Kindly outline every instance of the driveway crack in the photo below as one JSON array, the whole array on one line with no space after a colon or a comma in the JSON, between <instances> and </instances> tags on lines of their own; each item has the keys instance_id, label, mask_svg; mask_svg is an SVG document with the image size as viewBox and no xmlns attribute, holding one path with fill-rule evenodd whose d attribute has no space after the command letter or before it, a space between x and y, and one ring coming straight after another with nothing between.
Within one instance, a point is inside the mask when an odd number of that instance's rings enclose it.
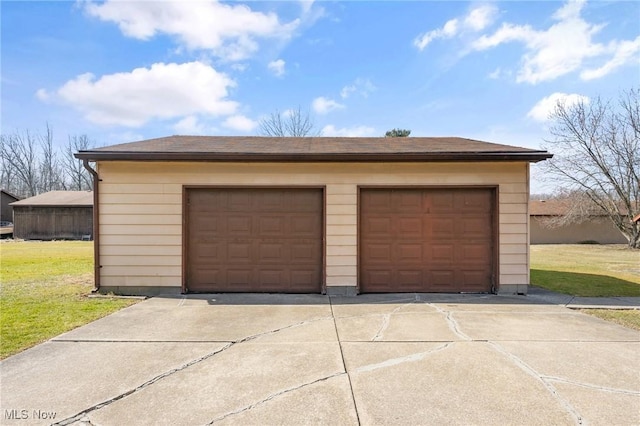
<instances>
[{"instance_id":1,"label":"driveway crack","mask_svg":"<svg viewBox=\"0 0 640 426\"><path fill-rule=\"evenodd\" d=\"M308 386L321 382L326 381L332 378L344 375L347 372L337 372L325 377L308 382L304 383L300 385L289 388L283 390L270 395L267 397L259 401L234 411L225 414L214 419L205 425L211 425L228 417L242 413L253 409L282 395L299 390Z\"/></svg>"},{"instance_id":2,"label":"driveway crack","mask_svg":"<svg viewBox=\"0 0 640 426\"><path fill-rule=\"evenodd\" d=\"M409 362L415 362L420 361L424 359L428 356L434 353L445 349L451 346L454 342L449 342L438 346L428 351L416 353L402 357L394 358L379 363L366 365L358 368L354 370L354 373L359 373L372 371L377 369L390 367Z\"/></svg>"},{"instance_id":3,"label":"driveway crack","mask_svg":"<svg viewBox=\"0 0 640 426\"><path fill-rule=\"evenodd\" d=\"M342 359L343 368L348 380L349 386L350 391L355 412L357 423L359 425L361 424L359 412L354 392L350 373L347 369L341 340L339 334L336 319L333 308L333 304L330 297L329 299L330 307L337 339L340 351L341 361Z\"/></svg>"},{"instance_id":4,"label":"driveway crack","mask_svg":"<svg viewBox=\"0 0 640 426\"><path fill-rule=\"evenodd\" d=\"M378 341L382 339L384 333L390 325L391 316L393 315L405 307L413 304L414 302L404 304L397 307L390 312L383 315L382 319L382 323L379 329L374 337L373 337L372 341Z\"/></svg>"},{"instance_id":5,"label":"driveway crack","mask_svg":"<svg viewBox=\"0 0 640 426\"><path fill-rule=\"evenodd\" d=\"M313 322L331 318L332 317L320 317L307 320L248 336L236 341L229 342L222 347L215 350L175 368L158 375L136 387L109 399L92 406L72 416L54 423L54 425L65 426L83 420L89 413L103 408L117 401L127 397L146 388L163 379L208 359L239 344L254 340L260 337L296 327L302 326Z\"/></svg>"},{"instance_id":6,"label":"driveway crack","mask_svg":"<svg viewBox=\"0 0 640 426\"><path fill-rule=\"evenodd\" d=\"M553 381L547 376L541 374L521 359L508 351L501 346L494 342L488 341L489 345L512 361L514 364L526 373L538 380L539 380L556 401L572 416L576 425L583 425L583 418L576 408L568 401L560 395L555 387L549 382Z\"/></svg>"},{"instance_id":7,"label":"driveway crack","mask_svg":"<svg viewBox=\"0 0 640 426\"><path fill-rule=\"evenodd\" d=\"M460 326L459 325L453 316L453 312L445 310L434 304L429 303L435 310L445 316L445 319L449 328L455 335L464 340L470 341L474 339L472 339L460 330Z\"/></svg>"},{"instance_id":8,"label":"driveway crack","mask_svg":"<svg viewBox=\"0 0 640 426\"><path fill-rule=\"evenodd\" d=\"M90 407L75 415L59 421L53 424L64 426L82 420L85 416L94 411L98 410L126 397L152 385L153 384L165 378L207 359L232 347L235 343L231 342L216 350L211 352L210 352L179 367L170 370L158 375L136 387L100 403Z\"/></svg>"},{"instance_id":9,"label":"driveway crack","mask_svg":"<svg viewBox=\"0 0 640 426\"><path fill-rule=\"evenodd\" d=\"M621 389L602 386L570 380L565 378L550 376L540 376L545 380L555 382L568 384L595 390L612 393L629 395L634 396L640 396L640 391L637 391L625 389Z\"/></svg>"}]
</instances>

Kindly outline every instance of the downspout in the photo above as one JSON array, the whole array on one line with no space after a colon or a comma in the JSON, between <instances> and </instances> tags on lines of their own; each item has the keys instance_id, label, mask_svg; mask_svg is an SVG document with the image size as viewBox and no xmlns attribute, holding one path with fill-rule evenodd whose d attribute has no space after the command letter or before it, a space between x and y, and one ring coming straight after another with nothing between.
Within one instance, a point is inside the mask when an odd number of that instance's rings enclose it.
<instances>
[{"instance_id":1,"label":"downspout","mask_svg":"<svg viewBox=\"0 0 640 426\"><path fill-rule=\"evenodd\" d=\"M83 165L88 172L92 175L93 189L93 229L94 251L94 283L95 287L92 292L98 292L100 288L100 244L99 221L99 183L100 179L96 170L89 165L89 160L83 158Z\"/></svg>"}]
</instances>

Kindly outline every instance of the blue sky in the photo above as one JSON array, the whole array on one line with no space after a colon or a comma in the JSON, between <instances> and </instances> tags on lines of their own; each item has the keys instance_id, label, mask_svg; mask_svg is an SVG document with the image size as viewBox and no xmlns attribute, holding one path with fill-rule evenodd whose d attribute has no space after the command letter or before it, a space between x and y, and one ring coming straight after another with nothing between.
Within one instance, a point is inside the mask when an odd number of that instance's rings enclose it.
<instances>
[{"instance_id":1,"label":"blue sky","mask_svg":"<svg viewBox=\"0 0 640 426\"><path fill-rule=\"evenodd\" d=\"M611 98L640 83L640 1L439 2L431 1L262 2L78 1L2 1L1 6L1 132L42 131L48 122L62 145L69 134L87 134L98 146L176 134L256 135L259 120L274 111L299 107L313 116L318 129L328 136L380 136L393 127L412 129L412 136L460 136L538 149L548 136L546 115L558 98L570 102L598 97Z\"/></svg>"}]
</instances>

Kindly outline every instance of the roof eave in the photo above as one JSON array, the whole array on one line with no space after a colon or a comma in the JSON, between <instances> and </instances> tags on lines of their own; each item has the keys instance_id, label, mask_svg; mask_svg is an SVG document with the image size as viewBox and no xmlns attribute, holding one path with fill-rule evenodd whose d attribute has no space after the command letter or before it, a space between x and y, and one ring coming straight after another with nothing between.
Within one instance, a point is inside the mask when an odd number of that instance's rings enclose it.
<instances>
[{"instance_id":1,"label":"roof eave","mask_svg":"<svg viewBox=\"0 0 640 426\"><path fill-rule=\"evenodd\" d=\"M74 154L76 158L91 161L158 161L221 162L476 162L499 161L523 161L535 163L552 157L553 155L545 151L513 152L477 152L411 153L253 153L172 152L126 152L104 151L83 151Z\"/></svg>"}]
</instances>

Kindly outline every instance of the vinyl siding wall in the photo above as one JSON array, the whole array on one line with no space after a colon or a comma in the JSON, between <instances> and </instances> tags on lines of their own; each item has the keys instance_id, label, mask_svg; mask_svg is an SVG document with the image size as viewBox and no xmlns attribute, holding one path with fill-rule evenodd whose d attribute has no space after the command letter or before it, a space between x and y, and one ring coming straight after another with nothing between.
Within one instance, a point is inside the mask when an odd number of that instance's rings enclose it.
<instances>
[{"instance_id":1,"label":"vinyl siding wall","mask_svg":"<svg viewBox=\"0 0 640 426\"><path fill-rule=\"evenodd\" d=\"M224 185L269 186L321 185L326 187L326 286L357 286L357 257L358 185L403 186L443 186L498 185L499 212L499 291L507 293L524 292L529 281L528 163L309 163L222 163L104 162L97 165L100 178L100 217L101 285L107 287L180 287L182 280L182 203L183 185Z\"/></svg>"}]
</instances>

